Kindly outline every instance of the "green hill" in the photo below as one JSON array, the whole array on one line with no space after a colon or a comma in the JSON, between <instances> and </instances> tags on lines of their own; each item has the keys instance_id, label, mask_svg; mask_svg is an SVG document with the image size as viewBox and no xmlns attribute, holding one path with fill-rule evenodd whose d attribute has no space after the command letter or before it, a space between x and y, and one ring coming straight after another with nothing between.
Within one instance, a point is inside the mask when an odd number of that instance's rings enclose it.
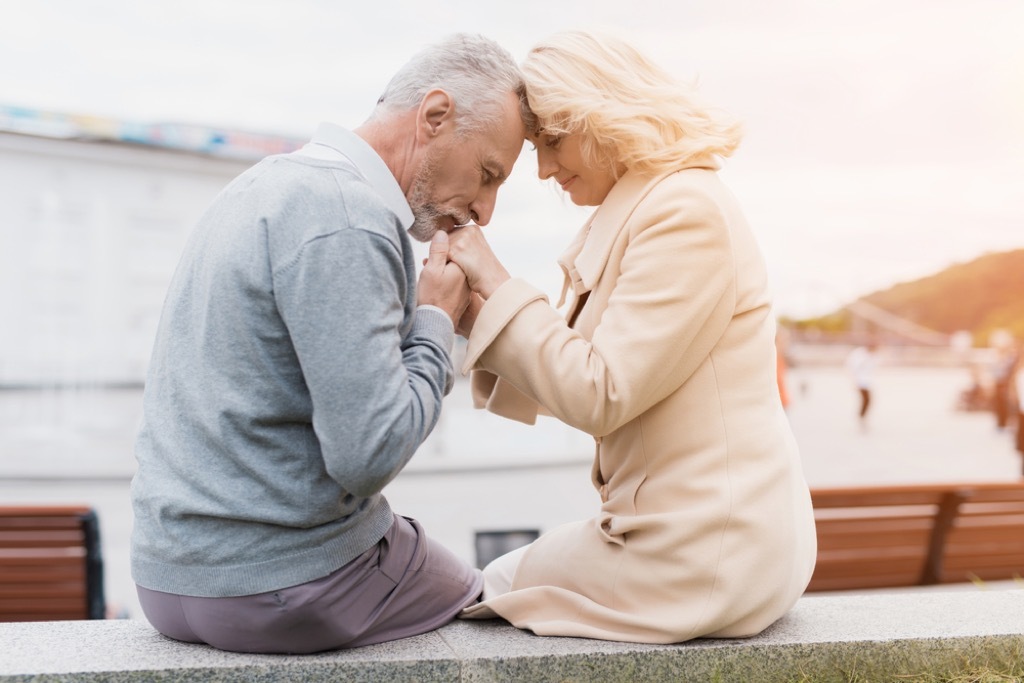
<instances>
[{"instance_id":1,"label":"green hill","mask_svg":"<svg viewBox=\"0 0 1024 683\"><path fill-rule=\"evenodd\" d=\"M899 317L936 331L949 334L961 330L971 331L977 345L986 345L989 333L996 329L1006 329L1019 340L1024 340L1024 249L987 254L969 262L951 266L938 273L864 296L863 300ZM798 329L816 328L836 332L849 331L853 320L849 312L844 308L820 318L791 322Z\"/></svg>"}]
</instances>

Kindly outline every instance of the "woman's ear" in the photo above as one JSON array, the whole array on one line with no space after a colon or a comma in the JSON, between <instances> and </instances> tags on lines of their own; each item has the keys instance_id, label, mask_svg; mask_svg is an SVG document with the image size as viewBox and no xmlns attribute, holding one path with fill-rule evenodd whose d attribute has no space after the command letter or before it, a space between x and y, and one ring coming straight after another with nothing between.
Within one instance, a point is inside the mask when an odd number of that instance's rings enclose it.
<instances>
[{"instance_id":1,"label":"woman's ear","mask_svg":"<svg viewBox=\"0 0 1024 683\"><path fill-rule=\"evenodd\" d=\"M430 139L446 133L454 129L455 104L453 98L445 91L441 89L435 89L428 92L421 101L417 114L417 138L424 143Z\"/></svg>"}]
</instances>

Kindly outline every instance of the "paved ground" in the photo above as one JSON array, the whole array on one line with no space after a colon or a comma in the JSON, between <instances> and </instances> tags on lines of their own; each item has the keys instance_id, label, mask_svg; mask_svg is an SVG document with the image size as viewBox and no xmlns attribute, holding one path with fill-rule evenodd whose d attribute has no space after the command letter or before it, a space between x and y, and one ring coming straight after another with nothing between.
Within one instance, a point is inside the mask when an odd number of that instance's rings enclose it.
<instances>
[{"instance_id":1,"label":"paved ground","mask_svg":"<svg viewBox=\"0 0 1024 683\"><path fill-rule=\"evenodd\" d=\"M954 407L959 391L967 385L966 372L956 369L882 367L879 371L865 430L857 417L860 399L844 370L837 368L811 368L794 370L790 376L793 398L789 415L801 449L806 477L812 486L913 482L1007 480L1021 477L1021 459L1014 447L1013 434L996 430L994 417L990 413L956 411Z\"/></svg>"}]
</instances>

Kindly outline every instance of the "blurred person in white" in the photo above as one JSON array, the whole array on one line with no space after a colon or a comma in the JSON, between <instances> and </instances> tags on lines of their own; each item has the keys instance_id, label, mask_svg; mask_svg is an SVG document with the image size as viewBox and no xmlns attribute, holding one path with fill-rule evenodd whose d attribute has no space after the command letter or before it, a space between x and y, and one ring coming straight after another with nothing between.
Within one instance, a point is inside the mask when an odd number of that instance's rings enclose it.
<instances>
[{"instance_id":1,"label":"blurred person in white","mask_svg":"<svg viewBox=\"0 0 1024 683\"><path fill-rule=\"evenodd\" d=\"M1022 475L1024 475L1024 343L1018 347L1017 360L1014 373L1014 392L1015 404L1017 408L1015 442L1016 449L1021 457L1022 461Z\"/></svg>"},{"instance_id":2,"label":"blurred person in white","mask_svg":"<svg viewBox=\"0 0 1024 683\"><path fill-rule=\"evenodd\" d=\"M875 374L878 364L878 342L872 337L863 345L854 348L846 358L846 365L859 396L858 418L861 429L866 431L868 427L868 415L871 404L875 378Z\"/></svg>"},{"instance_id":3,"label":"blurred person in white","mask_svg":"<svg viewBox=\"0 0 1024 683\"><path fill-rule=\"evenodd\" d=\"M231 182L202 217L185 250L166 297L145 389L143 422L136 444L138 471L133 482L132 572L146 618L167 637L233 651L301 653L364 645L419 634L443 625L480 596L482 575L427 536L417 522L394 514L380 492L405 466L437 422L443 398L452 388L454 327L470 297L463 271L447 260L447 232L459 223L490 221L498 189L522 151L528 114L519 67L503 48L480 36L458 35L423 50L394 76L369 119L353 131L323 123L310 143L294 153L267 158ZM410 235L432 245L418 285Z\"/></svg>"},{"instance_id":4,"label":"blurred person in white","mask_svg":"<svg viewBox=\"0 0 1024 683\"><path fill-rule=\"evenodd\" d=\"M576 205L598 207L559 261L574 299L563 317L533 285L509 275L474 225L453 232L450 257L464 269L475 296L460 327L469 332L467 358L476 405L510 418L533 424L538 414L549 414L593 436L597 447L591 478L601 500L593 517L553 529L525 547L494 560L485 569L484 601L463 611L468 618L500 617L538 634L670 644L700 637L746 637L760 632L789 610L806 588L815 564L816 542L810 496L776 379L775 323L763 257L737 202L717 176L718 157L730 156L740 140L739 127L723 114L700 103L694 92L621 40L579 32L558 34L536 45L523 63L528 99L540 125L532 131L541 179L553 178Z\"/></svg>"}]
</instances>

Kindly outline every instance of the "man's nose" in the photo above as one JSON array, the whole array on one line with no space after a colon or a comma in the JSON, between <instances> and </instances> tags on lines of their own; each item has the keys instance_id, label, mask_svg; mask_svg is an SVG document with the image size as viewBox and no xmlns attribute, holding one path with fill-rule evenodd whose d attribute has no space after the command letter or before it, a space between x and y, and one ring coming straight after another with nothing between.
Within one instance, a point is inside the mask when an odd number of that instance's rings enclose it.
<instances>
[{"instance_id":1,"label":"man's nose","mask_svg":"<svg viewBox=\"0 0 1024 683\"><path fill-rule=\"evenodd\" d=\"M497 188L491 190L483 189L469 207L472 218L477 225L483 226L488 224L492 216L496 202Z\"/></svg>"}]
</instances>

